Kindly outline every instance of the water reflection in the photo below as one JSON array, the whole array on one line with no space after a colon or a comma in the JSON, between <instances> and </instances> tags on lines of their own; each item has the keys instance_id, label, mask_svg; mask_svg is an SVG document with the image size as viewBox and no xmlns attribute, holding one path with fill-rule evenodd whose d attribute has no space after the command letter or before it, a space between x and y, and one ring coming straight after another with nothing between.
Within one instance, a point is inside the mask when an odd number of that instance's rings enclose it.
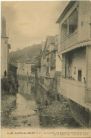
<instances>
[{"instance_id":1,"label":"water reflection","mask_svg":"<svg viewBox=\"0 0 91 138\"><path fill-rule=\"evenodd\" d=\"M21 127L19 126L23 127L26 126L39 127L39 117L37 112L36 111L37 106L35 101L34 99L30 97L30 100L28 97L28 99L23 96L22 94L18 93L16 99L16 109L11 113L11 117L13 121L13 125L17 127Z\"/></svg>"},{"instance_id":2,"label":"water reflection","mask_svg":"<svg viewBox=\"0 0 91 138\"><path fill-rule=\"evenodd\" d=\"M25 81L21 80L19 86L19 92L15 95L17 96L9 96L3 99L3 103L2 105L6 107L2 107L9 110L5 110L2 115L3 116L2 121L3 119L3 124L6 124L4 125L12 128L19 127L25 128L23 127L32 127L36 128L43 127L50 127L48 128L57 127L79 127L78 123L73 119L69 111L69 107L68 109L65 103L65 105L59 102L60 101L55 101L46 107L42 105L42 108L41 107L37 102L37 105L35 99L34 95L34 91L30 89L32 88L30 87L32 86L29 82L28 85ZM8 107L6 106L7 105L8 105ZM5 103L7 104L3 104Z\"/></svg>"},{"instance_id":3,"label":"water reflection","mask_svg":"<svg viewBox=\"0 0 91 138\"><path fill-rule=\"evenodd\" d=\"M23 96L19 93L18 92L16 99L16 109L12 114L16 116L22 116L31 115L35 114L35 113L34 109L37 108L35 101L30 99L30 101L28 98L28 100Z\"/></svg>"}]
</instances>

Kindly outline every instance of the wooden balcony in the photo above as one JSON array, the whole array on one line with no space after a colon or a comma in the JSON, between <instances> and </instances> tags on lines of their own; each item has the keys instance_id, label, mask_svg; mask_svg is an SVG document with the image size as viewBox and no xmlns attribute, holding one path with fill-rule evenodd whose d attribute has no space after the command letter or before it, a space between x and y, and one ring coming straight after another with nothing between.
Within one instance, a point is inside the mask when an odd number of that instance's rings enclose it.
<instances>
[{"instance_id":1,"label":"wooden balcony","mask_svg":"<svg viewBox=\"0 0 91 138\"><path fill-rule=\"evenodd\" d=\"M74 49L75 44L78 42L78 35L77 31L72 34L64 38L66 39L62 40L61 45L61 52L62 52L69 49L70 48Z\"/></svg>"}]
</instances>

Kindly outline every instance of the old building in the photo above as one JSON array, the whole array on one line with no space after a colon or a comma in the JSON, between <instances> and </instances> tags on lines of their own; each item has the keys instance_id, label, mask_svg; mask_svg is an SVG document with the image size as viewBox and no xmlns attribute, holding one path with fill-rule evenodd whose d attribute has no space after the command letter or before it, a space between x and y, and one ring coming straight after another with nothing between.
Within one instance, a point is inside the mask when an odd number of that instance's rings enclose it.
<instances>
[{"instance_id":1,"label":"old building","mask_svg":"<svg viewBox=\"0 0 91 138\"><path fill-rule=\"evenodd\" d=\"M4 17L2 17L1 20L1 78L6 77L7 77L8 67L8 57L10 46L10 44L8 42L8 37L6 31L6 21Z\"/></svg>"},{"instance_id":2,"label":"old building","mask_svg":"<svg viewBox=\"0 0 91 138\"><path fill-rule=\"evenodd\" d=\"M26 61L18 61L17 64L17 71L18 81L19 87L18 91L22 93L30 94L31 92L31 63L28 58Z\"/></svg>"},{"instance_id":3,"label":"old building","mask_svg":"<svg viewBox=\"0 0 91 138\"><path fill-rule=\"evenodd\" d=\"M61 89L60 93L67 98L70 99L70 104L72 111L74 117L79 121L81 125L88 125L89 120L90 120L88 112L91 111L91 11L90 13L91 6L91 2L89 1L70 1L65 8L62 13L59 17L57 21L58 24L59 22L60 34L60 47L59 52L61 56L62 54L62 76L60 86L61 84ZM82 116L83 113L84 115Z\"/></svg>"},{"instance_id":4,"label":"old building","mask_svg":"<svg viewBox=\"0 0 91 138\"><path fill-rule=\"evenodd\" d=\"M32 69L32 64L30 60L28 59L27 59L23 61L17 61L18 70L17 71L18 76L30 76L31 74L31 70L32 72L31 67Z\"/></svg>"},{"instance_id":5,"label":"old building","mask_svg":"<svg viewBox=\"0 0 91 138\"><path fill-rule=\"evenodd\" d=\"M49 97L49 95L55 99L57 94L57 89L59 88L57 84L60 84L56 82L58 81L58 76L60 79L61 72L61 68L62 70L60 58L58 55L57 48L58 50L58 36L48 36L45 42L43 42L43 46L41 51L40 53L39 64L39 68L37 68L37 72L38 76L37 76L39 79L39 83L43 92L43 94L39 94L44 96L43 101L46 101Z\"/></svg>"}]
</instances>

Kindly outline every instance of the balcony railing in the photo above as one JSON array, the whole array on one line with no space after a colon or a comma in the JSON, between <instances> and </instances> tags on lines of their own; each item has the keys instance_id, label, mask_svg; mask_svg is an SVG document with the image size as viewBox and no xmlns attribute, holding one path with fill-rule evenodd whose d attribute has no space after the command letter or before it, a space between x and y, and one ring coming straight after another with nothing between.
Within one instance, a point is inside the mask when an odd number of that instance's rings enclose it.
<instances>
[{"instance_id":1,"label":"balcony railing","mask_svg":"<svg viewBox=\"0 0 91 138\"><path fill-rule=\"evenodd\" d=\"M78 35L77 31L68 36L63 40L62 39L61 46L61 51L67 50L69 48L73 48L74 46L78 41Z\"/></svg>"}]
</instances>

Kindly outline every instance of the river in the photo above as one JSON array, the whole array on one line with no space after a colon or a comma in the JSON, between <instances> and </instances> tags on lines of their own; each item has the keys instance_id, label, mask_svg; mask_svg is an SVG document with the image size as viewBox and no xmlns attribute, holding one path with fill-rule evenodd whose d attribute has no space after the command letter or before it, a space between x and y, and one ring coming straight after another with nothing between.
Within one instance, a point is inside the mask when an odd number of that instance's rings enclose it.
<instances>
[{"instance_id":1,"label":"river","mask_svg":"<svg viewBox=\"0 0 91 138\"><path fill-rule=\"evenodd\" d=\"M79 124L73 119L71 115L68 107L64 106L64 103L62 103L58 101L54 101L49 105L45 109L45 105L42 110L38 110L41 109L37 106L39 106L35 99L34 92L31 88L31 84L27 85L28 84L25 82L23 83L21 83L19 91L16 95L17 96L9 95L4 97L4 99L2 99L2 119L2 126L12 128L26 128L31 127L38 128L51 127L49 128L56 127L79 127ZM25 83L26 85L24 85Z\"/></svg>"},{"instance_id":2,"label":"river","mask_svg":"<svg viewBox=\"0 0 91 138\"><path fill-rule=\"evenodd\" d=\"M37 106L35 101L32 95L29 95L28 98L23 95L19 93L16 95L16 105L14 109L11 113L9 117L10 119L10 121L9 126L14 127L40 127L39 118L39 116L37 110Z\"/></svg>"}]
</instances>

